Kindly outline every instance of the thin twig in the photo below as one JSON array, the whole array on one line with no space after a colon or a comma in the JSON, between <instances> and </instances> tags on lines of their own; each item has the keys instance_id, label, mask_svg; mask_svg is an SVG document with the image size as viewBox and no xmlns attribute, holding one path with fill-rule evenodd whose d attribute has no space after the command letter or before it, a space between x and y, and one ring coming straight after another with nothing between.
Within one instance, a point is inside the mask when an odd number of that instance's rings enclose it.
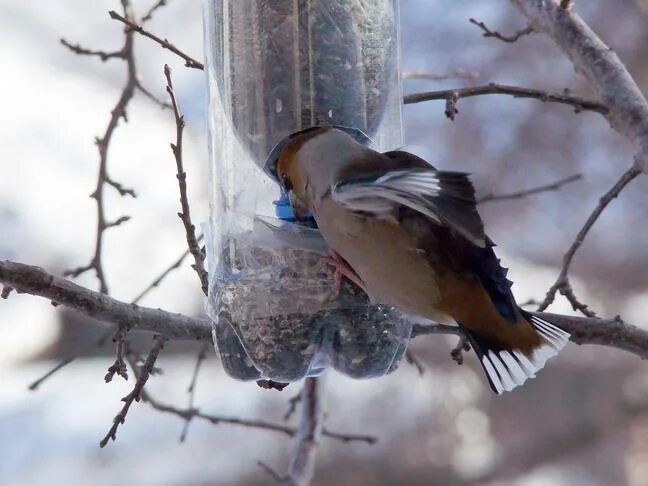
<instances>
[{"instance_id":1,"label":"thin twig","mask_svg":"<svg viewBox=\"0 0 648 486\"><path fill-rule=\"evenodd\" d=\"M324 393L321 378L312 378L306 378L302 391L301 404L301 415L299 427L295 437L296 441L289 467L285 477L287 483L301 486L309 484L313 476L318 444L322 429L322 424L324 416Z\"/></svg>"},{"instance_id":2,"label":"thin twig","mask_svg":"<svg viewBox=\"0 0 648 486\"><path fill-rule=\"evenodd\" d=\"M125 221L110 223L106 221L104 202L104 188L106 184L113 186L123 196L128 194L134 197L135 193L129 189L125 189L119 184L113 181L108 174L108 151L112 137L118 125L120 119L127 120L126 110L138 84L134 55L133 38L132 32L126 30L124 43L120 56L126 61L127 69L127 78L119 99L112 110L107 127L102 137L96 139L96 143L99 153L99 166L96 187L91 196L96 201L97 211L96 237L94 254L89 264L67 271L63 275L76 277L90 270L94 270L98 280L101 292L107 294L109 290L104 268L102 255L103 249L103 238L106 230ZM125 16L129 18L132 14L129 0L121 0ZM71 49L79 54L79 50ZM64 42L66 46L70 47L68 43ZM86 54L91 51L80 52Z\"/></svg>"},{"instance_id":3,"label":"thin twig","mask_svg":"<svg viewBox=\"0 0 648 486\"><path fill-rule=\"evenodd\" d=\"M100 447L104 448L110 440L116 440L116 434L118 427L124 423L129 410L134 401L139 402L146 384L156 363L158 356L163 347L166 339L158 335L154 337L153 344L141 369L133 390L126 396L122 400L124 404L120 412L115 417L112 425L105 437L100 442Z\"/></svg>"},{"instance_id":4,"label":"thin twig","mask_svg":"<svg viewBox=\"0 0 648 486\"><path fill-rule=\"evenodd\" d=\"M540 193L554 191L559 189L566 185L576 181L582 179L582 174L576 174L557 181L553 183L540 186L526 190L504 194L496 194L490 193L485 195L478 199L478 203L481 204L488 202L509 200L523 198L532 195Z\"/></svg>"},{"instance_id":5,"label":"thin twig","mask_svg":"<svg viewBox=\"0 0 648 486\"><path fill-rule=\"evenodd\" d=\"M142 400L147 403L155 410L175 415L185 420L198 419L204 420L214 425L226 424L276 432L292 437L296 435L297 431L295 428L284 424L279 424L263 420L251 419L244 419L237 417L233 417L209 414L203 413L199 410L195 408L182 409L162 403L156 399L145 389L142 392ZM352 442L363 442L371 445L379 441L376 437L368 435L340 433L323 428L322 435L326 437L347 443Z\"/></svg>"},{"instance_id":6,"label":"thin twig","mask_svg":"<svg viewBox=\"0 0 648 486\"><path fill-rule=\"evenodd\" d=\"M123 23L128 27L128 31L135 31L142 35L151 39L164 48L169 50L183 59L186 67L204 70L204 65L181 51L166 39L162 39L144 29L142 25L139 25L128 18L121 16L116 12L111 10L109 13L110 17Z\"/></svg>"},{"instance_id":7,"label":"thin twig","mask_svg":"<svg viewBox=\"0 0 648 486\"><path fill-rule=\"evenodd\" d=\"M483 33L483 37L490 38L490 37L495 38L507 43L513 43L520 39L521 37L529 35L535 32L535 31L531 25L517 31L513 34L509 36L504 35L497 31L491 30L486 26L484 22L477 21L473 18L469 18L469 22L477 26L481 29Z\"/></svg>"},{"instance_id":8,"label":"thin twig","mask_svg":"<svg viewBox=\"0 0 648 486\"><path fill-rule=\"evenodd\" d=\"M78 43L73 45L63 38L60 39L61 44L66 47L77 55L92 56L98 57L104 62L110 59L126 59L127 53L124 48L120 49L116 51L110 51L96 50L88 49L83 47Z\"/></svg>"},{"instance_id":9,"label":"thin twig","mask_svg":"<svg viewBox=\"0 0 648 486\"><path fill-rule=\"evenodd\" d=\"M413 352L409 349L407 349L405 355L406 360L408 363L416 368L419 374L419 376L423 376L425 371L425 368Z\"/></svg>"},{"instance_id":10,"label":"thin twig","mask_svg":"<svg viewBox=\"0 0 648 486\"><path fill-rule=\"evenodd\" d=\"M435 73L419 70L415 70L403 72L402 77L403 80L416 79L422 79L436 81L441 81L451 79L464 79L473 81L479 78L479 73L466 69L458 68L445 73Z\"/></svg>"},{"instance_id":11,"label":"thin twig","mask_svg":"<svg viewBox=\"0 0 648 486\"><path fill-rule=\"evenodd\" d=\"M47 372L28 386L29 391L36 391L42 384L56 373L73 362L81 356L87 355L91 351L104 345L106 341L113 333L113 329L112 326L102 334L98 340L80 352L78 352L74 355L63 358L60 362Z\"/></svg>"},{"instance_id":12,"label":"thin twig","mask_svg":"<svg viewBox=\"0 0 648 486\"><path fill-rule=\"evenodd\" d=\"M127 367L124 360L125 348L125 339L129 329L125 326L119 325L113 341L116 346L116 361L108 368L107 373L104 378L105 383L111 382L115 374L121 377L125 380L128 380Z\"/></svg>"},{"instance_id":13,"label":"thin twig","mask_svg":"<svg viewBox=\"0 0 648 486\"><path fill-rule=\"evenodd\" d=\"M575 112L588 111L594 111L606 115L609 111L604 105L597 101L570 95L568 90L561 94L557 93L550 93L546 91L521 87L491 83L487 85L435 91L411 94L404 97L404 104L411 104L434 100L446 100L446 116L452 120L458 112L455 105L458 99L486 95L508 95L518 98L536 99L545 102L550 102L564 104L574 107Z\"/></svg>"},{"instance_id":14,"label":"thin twig","mask_svg":"<svg viewBox=\"0 0 648 486\"><path fill-rule=\"evenodd\" d=\"M187 193L186 178L186 172L184 171L182 150L183 132L185 124L183 115L180 112L173 89L170 66L164 65L164 72L167 83L166 89L171 101L175 118L176 128L176 142L171 144L171 148L176 162L177 176L180 194L180 199L182 210L178 215L184 225L188 247L194 259L193 267L199 277L204 295L208 295L209 284L208 281L208 275L204 265L205 255L199 246L195 231L195 227L192 223Z\"/></svg>"},{"instance_id":15,"label":"thin twig","mask_svg":"<svg viewBox=\"0 0 648 486\"><path fill-rule=\"evenodd\" d=\"M137 89L146 97L159 106L163 109L170 109L173 107L169 103L158 98L140 83L138 81Z\"/></svg>"},{"instance_id":16,"label":"thin twig","mask_svg":"<svg viewBox=\"0 0 648 486\"><path fill-rule=\"evenodd\" d=\"M461 330L458 326L451 325L437 324L423 324L415 323L412 328L411 337L412 339L421 335L438 334L445 334L452 335L463 336L463 332Z\"/></svg>"},{"instance_id":17,"label":"thin twig","mask_svg":"<svg viewBox=\"0 0 648 486\"><path fill-rule=\"evenodd\" d=\"M167 0L158 0L155 4L154 3L143 17L142 18L140 22L145 23L152 19L153 16L156 11L162 7L166 6L167 4Z\"/></svg>"},{"instance_id":18,"label":"thin twig","mask_svg":"<svg viewBox=\"0 0 648 486\"><path fill-rule=\"evenodd\" d=\"M185 258L190 254L190 251L187 249L179 258L168 267L154 280L143 290L136 296L132 302L134 304L138 303L153 289L158 287L161 283L171 272L180 267ZM200 242L203 238L202 234L198 236L197 241Z\"/></svg>"},{"instance_id":19,"label":"thin twig","mask_svg":"<svg viewBox=\"0 0 648 486\"><path fill-rule=\"evenodd\" d=\"M577 299L570 284L568 276L570 266L577 251L581 246L590 230L607 207L621 192L632 180L642 173L641 169L633 164L620 178L600 199L594 210L590 215L584 225L578 233L575 239L563 258L563 264L559 275L555 283L551 286L538 310L543 311L553 302L558 291L568 299L575 310L579 310L585 315L589 317L594 317L595 313Z\"/></svg>"},{"instance_id":20,"label":"thin twig","mask_svg":"<svg viewBox=\"0 0 648 486\"><path fill-rule=\"evenodd\" d=\"M282 483L286 481L286 478L273 468L269 465L262 461L257 461L257 465L266 473L277 483Z\"/></svg>"},{"instance_id":21,"label":"thin twig","mask_svg":"<svg viewBox=\"0 0 648 486\"><path fill-rule=\"evenodd\" d=\"M293 415L296 410L298 404L301 400L301 390L298 394L293 397L289 399L289 407L285 414L284 415L283 420L288 421L292 415Z\"/></svg>"},{"instance_id":22,"label":"thin twig","mask_svg":"<svg viewBox=\"0 0 648 486\"><path fill-rule=\"evenodd\" d=\"M198 354L191 381L187 391L189 396L188 405L189 409L195 409L195 392L197 385L198 376L202 365L207 355L207 351L210 347L210 343L203 343ZM185 441L192 418L186 418L184 426L180 438L180 443Z\"/></svg>"}]
</instances>

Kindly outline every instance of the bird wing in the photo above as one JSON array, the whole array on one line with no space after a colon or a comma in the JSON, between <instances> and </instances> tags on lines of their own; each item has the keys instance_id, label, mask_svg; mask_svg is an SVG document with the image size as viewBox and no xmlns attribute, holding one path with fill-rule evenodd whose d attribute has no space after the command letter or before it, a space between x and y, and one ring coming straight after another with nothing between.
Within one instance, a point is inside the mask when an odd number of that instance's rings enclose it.
<instances>
[{"instance_id":1,"label":"bird wing","mask_svg":"<svg viewBox=\"0 0 648 486\"><path fill-rule=\"evenodd\" d=\"M459 172L439 171L428 165L424 167L417 163L414 167L349 175L338 181L331 189L331 197L337 202L352 210L374 214L377 217L393 216L400 205L409 208L423 215L436 224L448 227L479 247L484 248L487 240L481 218L477 212L474 189L467 174Z\"/></svg>"}]
</instances>

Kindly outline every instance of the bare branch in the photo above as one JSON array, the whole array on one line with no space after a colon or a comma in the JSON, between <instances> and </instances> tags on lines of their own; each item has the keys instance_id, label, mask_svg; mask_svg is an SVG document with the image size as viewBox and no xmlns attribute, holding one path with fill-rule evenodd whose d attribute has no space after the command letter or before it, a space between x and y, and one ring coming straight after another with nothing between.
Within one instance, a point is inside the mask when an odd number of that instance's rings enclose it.
<instances>
[{"instance_id":1,"label":"bare branch","mask_svg":"<svg viewBox=\"0 0 648 486\"><path fill-rule=\"evenodd\" d=\"M287 483L301 486L309 484L313 476L318 444L321 433L324 414L324 398L323 385L320 378L314 378L310 377L305 380L301 395L301 415L299 427L296 436L296 443L286 477Z\"/></svg>"},{"instance_id":2,"label":"bare branch","mask_svg":"<svg viewBox=\"0 0 648 486\"><path fill-rule=\"evenodd\" d=\"M154 337L153 344L143 365L133 389L127 396L122 399L124 403L122 410L114 417L113 424L104 438L100 442L100 447L104 448L110 440L116 440L116 434L118 427L124 423L130 407L134 401L139 402L145 385L151 374L157 360L158 356L164 345L165 339L159 335Z\"/></svg>"},{"instance_id":3,"label":"bare branch","mask_svg":"<svg viewBox=\"0 0 648 486\"><path fill-rule=\"evenodd\" d=\"M606 115L613 129L627 137L636 147L636 163L643 172L648 172L648 104L643 94L624 65L613 50L606 46L602 41L570 6L572 2L562 0L559 5L558 0L510 0L519 9L536 31L546 33L568 56L577 72L583 74L597 92L603 104L609 111Z\"/></svg>"},{"instance_id":4,"label":"bare branch","mask_svg":"<svg viewBox=\"0 0 648 486\"><path fill-rule=\"evenodd\" d=\"M152 19L153 16L156 11L162 7L166 6L167 4L167 0L159 0L154 4L153 4L146 14L142 17L141 22L145 23Z\"/></svg>"},{"instance_id":5,"label":"bare branch","mask_svg":"<svg viewBox=\"0 0 648 486\"><path fill-rule=\"evenodd\" d=\"M85 315L113 324L122 322L133 330L137 330L156 333L172 340L211 340L211 325L207 319L193 318L156 309L152 309L122 302L100 293L80 286L68 280L54 276L37 267L6 261L0 261L0 284L12 286L18 292L40 296L78 311ZM648 332L623 322L596 318L580 318L547 314L547 318L572 334L572 341L578 344L594 344L611 346L644 357L648 351ZM461 330L455 326L436 324L414 324L411 335L414 338L422 335L441 334L462 335Z\"/></svg>"},{"instance_id":6,"label":"bare branch","mask_svg":"<svg viewBox=\"0 0 648 486\"><path fill-rule=\"evenodd\" d=\"M587 235L593 226L605 209L620 193L632 180L642 173L640 169L635 165L625 172L609 191L601 197L597 205L577 235L571 246L563 258L563 264L559 276L556 281L549 290L544 300L538 310L543 311L554 301L557 291L560 291L570 302L575 310L579 310L588 317L594 317L595 313L589 310L587 306L578 301L571 287L568 276L569 269L576 252L581 246Z\"/></svg>"},{"instance_id":7,"label":"bare branch","mask_svg":"<svg viewBox=\"0 0 648 486\"><path fill-rule=\"evenodd\" d=\"M469 70L458 68L445 73L435 73L419 70L415 70L403 72L402 77L403 80L414 79L423 79L435 81L441 81L451 79L464 79L473 81L479 78L479 73Z\"/></svg>"},{"instance_id":8,"label":"bare branch","mask_svg":"<svg viewBox=\"0 0 648 486\"><path fill-rule=\"evenodd\" d=\"M124 360L125 350L125 340L128 329L124 326L119 326L113 340L116 345L116 359L113 365L109 366L107 373L104 378L105 383L111 382L115 374L123 378L124 380L128 380L127 368Z\"/></svg>"},{"instance_id":9,"label":"bare branch","mask_svg":"<svg viewBox=\"0 0 648 486\"><path fill-rule=\"evenodd\" d=\"M575 112L588 111L594 111L606 115L609 111L604 105L596 101L570 95L568 90L561 94L527 88L491 83L487 85L453 89L411 94L404 97L404 104L410 104L434 100L446 100L446 116L454 120L454 115L458 112L454 106L459 99L485 95L508 95L518 98L536 99L543 102L550 102L564 104L574 107Z\"/></svg>"},{"instance_id":10,"label":"bare branch","mask_svg":"<svg viewBox=\"0 0 648 486\"><path fill-rule=\"evenodd\" d=\"M137 32L142 35L151 39L164 48L169 50L183 59L186 67L204 70L204 65L178 49L166 39L162 39L146 30L140 25L137 24L129 19L122 16L116 12L111 10L109 13L110 17L123 23L130 28L127 30Z\"/></svg>"},{"instance_id":11,"label":"bare branch","mask_svg":"<svg viewBox=\"0 0 648 486\"><path fill-rule=\"evenodd\" d=\"M107 222L105 228L106 229L112 228L120 225L130 220L130 216L122 216L116 220L111 222Z\"/></svg>"},{"instance_id":12,"label":"bare branch","mask_svg":"<svg viewBox=\"0 0 648 486\"><path fill-rule=\"evenodd\" d=\"M113 329L112 326L105 331L97 341L86 347L86 348L72 356L69 356L61 360L58 364L38 379L31 383L28 387L29 391L34 391L47 380L56 373L73 362L78 358L87 354L94 349L103 346L105 342L113 333Z\"/></svg>"},{"instance_id":13,"label":"bare branch","mask_svg":"<svg viewBox=\"0 0 648 486\"><path fill-rule=\"evenodd\" d=\"M424 376L425 368L414 353L409 349L407 349L405 355L406 360L410 365L414 366L419 374L419 376Z\"/></svg>"},{"instance_id":14,"label":"bare branch","mask_svg":"<svg viewBox=\"0 0 648 486\"><path fill-rule=\"evenodd\" d=\"M178 214L185 228L186 238L189 250L195 260L192 266L196 272L200 280L203 293L207 297L209 289L208 275L204 265L205 255L199 246L195 231L195 227L192 223L187 193L186 176L183 165L182 150L183 132L185 124L183 115L180 112L173 89L170 66L164 65L164 71L167 82L166 89L171 101L175 118L176 128L176 143L170 145L176 162L177 173L182 211Z\"/></svg>"},{"instance_id":15,"label":"bare branch","mask_svg":"<svg viewBox=\"0 0 648 486\"><path fill-rule=\"evenodd\" d=\"M253 428L281 433L291 437L295 436L297 432L296 428L281 424L277 424L263 420L249 419L208 414L203 413L199 410L194 408L182 409L167 405L157 400L153 397L144 389L142 392L142 400L158 411L173 414L185 420L199 419L207 421L215 425L225 424ZM343 442L364 442L370 445L376 443L378 439L372 436L367 435L339 433L323 428L322 433L323 436Z\"/></svg>"},{"instance_id":16,"label":"bare branch","mask_svg":"<svg viewBox=\"0 0 648 486\"><path fill-rule=\"evenodd\" d=\"M571 334L570 340L576 344L583 345L599 345L612 347L632 353L643 359L648 359L648 332L625 322L618 315L613 319L604 319L569 316L538 312L533 313L554 323Z\"/></svg>"},{"instance_id":17,"label":"bare branch","mask_svg":"<svg viewBox=\"0 0 648 486\"><path fill-rule=\"evenodd\" d=\"M289 420L290 418L296 410L297 406L301 399L301 389L300 392L295 396L289 399L288 404L289 402L289 407L283 417L285 421Z\"/></svg>"},{"instance_id":18,"label":"bare branch","mask_svg":"<svg viewBox=\"0 0 648 486\"><path fill-rule=\"evenodd\" d=\"M484 22L478 21L470 17L469 22L477 26L481 29L483 33L483 37L490 38L490 37L495 38L507 43L514 43L522 37L531 34L536 31L529 25L523 29L518 30L513 34L509 36L504 35L497 31L490 30L485 24Z\"/></svg>"},{"instance_id":19,"label":"bare branch","mask_svg":"<svg viewBox=\"0 0 648 486\"><path fill-rule=\"evenodd\" d=\"M458 326L451 325L437 324L421 324L417 323L413 325L411 336L412 339L421 335L438 334L444 334L462 336L463 334L461 330Z\"/></svg>"},{"instance_id":20,"label":"bare branch","mask_svg":"<svg viewBox=\"0 0 648 486\"><path fill-rule=\"evenodd\" d=\"M55 366L40 378L31 383L27 388L31 391L35 391L41 384L52 376L57 372L71 363L78 357L74 356L71 356L63 359Z\"/></svg>"},{"instance_id":21,"label":"bare branch","mask_svg":"<svg viewBox=\"0 0 648 486\"><path fill-rule=\"evenodd\" d=\"M88 265L66 272L65 275L76 277L90 270L94 270L98 279L101 292L108 294L109 290L102 259L103 245L103 237L106 230L121 223L107 223L104 206L104 184L112 185L123 196L128 194L134 197L135 193L131 190L125 189L119 184L111 180L108 174L108 151L112 137L118 125L120 119L127 119L126 110L133 96L138 82L134 57L133 40L132 32L127 31L124 35L124 44L119 56L126 61L127 69L127 79L119 99L111 111L110 119L102 137L96 139L96 143L99 153L99 166L96 187L91 196L96 200L97 212L96 237L94 254ZM97 52L85 50L79 47L72 46L65 41L61 42L78 54L90 55ZM123 0L122 3L125 17L131 16L129 0Z\"/></svg>"},{"instance_id":22,"label":"bare branch","mask_svg":"<svg viewBox=\"0 0 648 486\"><path fill-rule=\"evenodd\" d=\"M286 478L284 477L277 471L269 465L261 461L257 461L257 465L266 473L276 482L280 484L285 482Z\"/></svg>"},{"instance_id":23,"label":"bare branch","mask_svg":"<svg viewBox=\"0 0 648 486\"><path fill-rule=\"evenodd\" d=\"M126 196L126 195L130 196L134 198L136 197L136 192L132 189L126 188L121 184L113 180L109 177L106 177L105 183L111 186L122 196Z\"/></svg>"},{"instance_id":24,"label":"bare branch","mask_svg":"<svg viewBox=\"0 0 648 486\"><path fill-rule=\"evenodd\" d=\"M499 201L523 198L532 195L540 193L554 191L559 189L566 185L576 181L582 179L582 174L576 174L560 180L553 183L540 186L526 190L505 194L497 194L489 193L478 199L478 203L481 204L488 202Z\"/></svg>"},{"instance_id":25,"label":"bare branch","mask_svg":"<svg viewBox=\"0 0 648 486\"><path fill-rule=\"evenodd\" d=\"M135 298L132 302L134 304L138 303L145 296L153 289L159 286L160 284L171 272L180 267L185 258L190 254L188 248L179 258L168 267L148 286L141 292ZM203 239L203 235L199 235L197 239L198 243Z\"/></svg>"},{"instance_id":26,"label":"bare branch","mask_svg":"<svg viewBox=\"0 0 648 486\"><path fill-rule=\"evenodd\" d=\"M8 261L0 261L0 283L11 285L19 292L40 296L78 311L83 314L111 324L123 324L133 330L152 332L176 340L202 340L211 342L211 325L207 319L192 318L177 314L143 307L119 301L109 296L80 286L69 280L49 274L41 268Z\"/></svg>"},{"instance_id":27,"label":"bare branch","mask_svg":"<svg viewBox=\"0 0 648 486\"><path fill-rule=\"evenodd\" d=\"M195 392L197 385L198 376L202 365L207 355L207 350L211 347L209 343L203 343L198 354L191 381L188 390L189 397L188 404L189 409L195 409ZM180 437L180 442L184 442L186 438L191 420L191 418L187 418Z\"/></svg>"},{"instance_id":28,"label":"bare branch","mask_svg":"<svg viewBox=\"0 0 648 486\"><path fill-rule=\"evenodd\" d=\"M117 58L122 59L126 59L127 52L123 48L119 50L110 52L101 50L93 50L85 48L78 44L73 45L63 38L60 39L61 44L68 48L70 50L77 55L94 56L98 57L104 62L108 60Z\"/></svg>"},{"instance_id":29,"label":"bare branch","mask_svg":"<svg viewBox=\"0 0 648 486\"><path fill-rule=\"evenodd\" d=\"M162 100L158 98L140 83L138 81L137 88L144 96L148 98L163 109L171 109L172 105L167 102Z\"/></svg>"},{"instance_id":30,"label":"bare branch","mask_svg":"<svg viewBox=\"0 0 648 486\"><path fill-rule=\"evenodd\" d=\"M53 368L40 378L27 387L34 392L41 384L62 369L73 362L78 358L86 355L94 349L103 345L108 337L113 334L113 328L112 326L104 332L98 341L85 349L72 356L67 357L63 359ZM175 269L179 267L186 256L190 254L187 249L184 254L169 267L164 271L145 289L130 303L135 305L154 288L158 287L161 282ZM203 237L201 234L198 239L200 241ZM10 289L10 287L5 287L5 289Z\"/></svg>"}]
</instances>

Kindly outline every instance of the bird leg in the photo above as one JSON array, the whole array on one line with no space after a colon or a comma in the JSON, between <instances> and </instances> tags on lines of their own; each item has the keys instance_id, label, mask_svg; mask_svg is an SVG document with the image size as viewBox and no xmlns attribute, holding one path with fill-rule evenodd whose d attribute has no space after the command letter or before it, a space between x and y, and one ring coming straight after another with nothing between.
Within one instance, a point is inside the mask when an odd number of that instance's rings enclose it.
<instances>
[{"instance_id":1,"label":"bird leg","mask_svg":"<svg viewBox=\"0 0 648 486\"><path fill-rule=\"evenodd\" d=\"M352 268L335 250L331 250L331 255L323 258L324 262L332 266L335 270L334 277L333 289L336 296L340 293L342 284L343 277L345 277L361 288L364 292L368 294L366 286L364 282Z\"/></svg>"}]
</instances>

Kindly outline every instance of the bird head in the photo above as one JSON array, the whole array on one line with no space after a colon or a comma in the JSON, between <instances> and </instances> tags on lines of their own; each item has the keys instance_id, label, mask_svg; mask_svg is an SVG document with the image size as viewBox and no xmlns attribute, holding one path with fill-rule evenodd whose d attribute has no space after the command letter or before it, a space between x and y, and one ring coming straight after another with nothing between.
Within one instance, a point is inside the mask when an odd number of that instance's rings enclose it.
<instances>
[{"instance_id":1,"label":"bird head","mask_svg":"<svg viewBox=\"0 0 648 486\"><path fill-rule=\"evenodd\" d=\"M319 192L328 190L336 167L346 161L350 153L372 143L371 139L359 129L341 126L315 126L288 135L275 146L267 158L263 170L279 184L282 189L288 196L297 220L303 214L311 210Z\"/></svg>"}]
</instances>

